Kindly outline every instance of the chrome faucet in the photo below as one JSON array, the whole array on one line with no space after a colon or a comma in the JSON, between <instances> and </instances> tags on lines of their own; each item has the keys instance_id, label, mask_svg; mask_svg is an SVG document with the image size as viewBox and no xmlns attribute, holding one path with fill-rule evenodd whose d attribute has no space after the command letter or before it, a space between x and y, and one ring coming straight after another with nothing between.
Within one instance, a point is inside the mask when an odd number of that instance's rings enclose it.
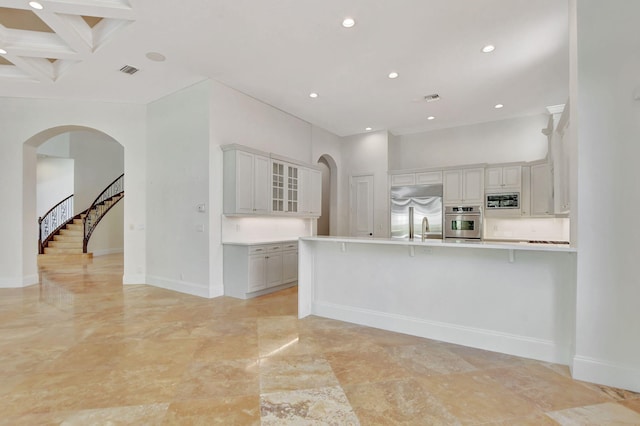
<instances>
[{"instance_id":1,"label":"chrome faucet","mask_svg":"<svg viewBox=\"0 0 640 426\"><path fill-rule=\"evenodd\" d=\"M424 215L422 222L422 240L424 243L426 235L426 234L429 230L429 222L427 217L425 216Z\"/></svg>"}]
</instances>

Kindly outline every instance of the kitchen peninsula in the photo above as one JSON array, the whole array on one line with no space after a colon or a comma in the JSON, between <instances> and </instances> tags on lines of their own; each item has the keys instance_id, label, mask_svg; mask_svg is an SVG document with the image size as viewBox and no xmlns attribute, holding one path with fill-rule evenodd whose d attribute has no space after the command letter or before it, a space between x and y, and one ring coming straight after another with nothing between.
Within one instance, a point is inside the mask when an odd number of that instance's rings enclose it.
<instances>
[{"instance_id":1,"label":"kitchen peninsula","mask_svg":"<svg viewBox=\"0 0 640 426\"><path fill-rule=\"evenodd\" d=\"M316 315L443 341L557 363L569 364L572 356L575 332L576 250L566 245L545 245L520 243L454 242L387 239L339 237L304 237L299 240L299 318Z\"/></svg>"}]
</instances>

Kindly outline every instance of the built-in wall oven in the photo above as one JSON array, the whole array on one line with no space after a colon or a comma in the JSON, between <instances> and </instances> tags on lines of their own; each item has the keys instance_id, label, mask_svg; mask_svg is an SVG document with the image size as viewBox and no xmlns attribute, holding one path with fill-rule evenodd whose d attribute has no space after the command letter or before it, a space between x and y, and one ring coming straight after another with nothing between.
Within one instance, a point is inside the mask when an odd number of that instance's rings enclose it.
<instances>
[{"instance_id":1,"label":"built-in wall oven","mask_svg":"<svg viewBox=\"0 0 640 426\"><path fill-rule=\"evenodd\" d=\"M480 240L482 237L482 208L479 206L446 206L444 217L444 235L445 239L459 239Z\"/></svg>"}]
</instances>

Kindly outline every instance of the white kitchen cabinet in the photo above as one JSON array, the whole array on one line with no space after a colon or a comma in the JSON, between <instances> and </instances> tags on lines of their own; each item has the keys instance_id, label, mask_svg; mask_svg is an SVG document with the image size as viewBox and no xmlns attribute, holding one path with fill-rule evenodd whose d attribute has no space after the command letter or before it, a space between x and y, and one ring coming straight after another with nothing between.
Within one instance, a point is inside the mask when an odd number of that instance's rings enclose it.
<instances>
[{"instance_id":1,"label":"white kitchen cabinet","mask_svg":"<svg viewBox=\"0 0 640 426\"><path fill-rule=\"evenodd\" d=\"M308 216L317 217L321 216L322 176L321 171L308 168L300 167L298 171L299 177L299 214Z\"/></svg>"},{"instance_id":2,"label":"white kitchen cabinet","mask_svg":"<svg viewBox=\"0 0 640 426\"><path fill-rule=\"evenodd\" d=\"M443 180L442 175L442 171L434 171L430 172L420 172L415 174L416 178L416 184L422 184L420 185L431 184L441 184Z\"/></svg>"},{"instance_id":3,"label":"white kitchen cabinet","mask_svg":"<svg viewBox=\"0 0 640 426\"><path fill-rule=\"evenodd\" d=\"M390 180L391 186L419 185L438 184L443 182L442 171L427 171L425 172L410 173L398 174L394 174L390 176Z\"/></svg>"},{"instance_id":4,"label":"white kitchen cabinet","mask_svg":"<svg viewBox=\"0 0 640 426\"><path fill-rule=\"evenodd\" d=\"M288 283L293 281L297 281L298 277L298 246L296 242L291 242L284 245L282 254L283 258L283 282Z\"/></svg>"},{"instance_id":5,"label":"white kitchen cabinet","mask_svg":"<svg viewBox=\"0 0 640 426\"><path fill-rule=\"evenodd\" d=\"M552 177L550 168L548 163L535 164L530 166L531 181L530 186L531 216L543 216L553 214L552 183Z\"/></svg>"},{"instance_id":6,"label":"white kitchen cabinet","mask_svg":"<svg viewBox=\"0 0 640 426\"><path fill-rule=\"evenodd\" d=\"M223 278L225 295L245 299L265 294L292 286L297 282L297 241L285 241L279 243L263 244L223 243Z\"/></svg>"},{"instance_id":7,"label":"white kitchen cabinet","mask_svg":"<svg viewBox=\"0 0 640 426\"><path fill-rule=\"evenodd\" d=\"M520 191L521 185L522 167L518 165L516 166L513 165L509 166L499 166L486 168L485 175L485 190L490 191L498 191L502 190L509 191Z\"/></svg>"},{"instance_id":8,"label":"white kitchen cabinet","mask_svg":"<svg viewBox=\"0 0 640 426\"><path fill-rule=\"evenodd\" d=\"M482 205L484 196L484 168L472 168L470 169L465 169L445 170L443 173L443 178L444 204L450 204L477 205Z\"/></svg>"},{"instance_id":9,"label":"white kitchen cabinet","mask_svg":"<svg viewBox=\"0 0 640 426\"><path fill-rule=\"evenodd\" d=\"M416 182L416 177L414 173L408 173L406 174L399 174L391 175L391 186L397 186L414 185Z\"/></svg>"},{"instance_id":10,"label":"white kitchen cabinet","mask_svg":"<svg viewBox=\"0 0 640 426\"><path fill-rule=\"evenodd\" d=\"M261 214L267 214L269 210L270 193L269 188L269 167L270 161L268 157L249 152L236 149L224 150L223 161L223 213L229 215L238 214L242 215Z\"/></svg>"}]
</instances>

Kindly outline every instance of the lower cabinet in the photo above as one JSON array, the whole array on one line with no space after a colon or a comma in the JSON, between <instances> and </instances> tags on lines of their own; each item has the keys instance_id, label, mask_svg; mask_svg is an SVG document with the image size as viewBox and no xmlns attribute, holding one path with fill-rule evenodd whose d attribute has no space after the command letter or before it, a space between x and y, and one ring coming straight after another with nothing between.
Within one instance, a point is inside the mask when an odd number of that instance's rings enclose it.
<instances>
[{"instance_id":1,"label":"lower cabinet","mask_svg":"<svg viewBox=\"0 0 640 426\"><path fill-rule=\"evenodd\" d=\"M281 243L265 244L243 244L227 243L223 244L223 275L225 295L245 299L255 297L292 286L297 283L298 254L297 249L297 241L286 241Z\"/></svg>"}]
</instances>

